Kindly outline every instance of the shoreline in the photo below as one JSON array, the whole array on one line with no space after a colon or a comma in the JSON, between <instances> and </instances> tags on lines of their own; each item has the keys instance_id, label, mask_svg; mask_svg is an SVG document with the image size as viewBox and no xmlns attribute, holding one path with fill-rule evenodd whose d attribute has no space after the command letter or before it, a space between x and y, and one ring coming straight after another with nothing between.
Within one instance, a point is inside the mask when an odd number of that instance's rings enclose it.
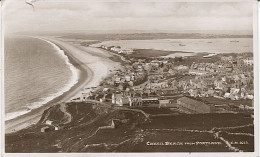
<instances>
[{"instance_id":1,"label":"shoreline","mask_svg":"<svg viewBox=\"0 0 260 157\"><path fill-rule=\"evenodd\" d=\"M59 47L53 43L49 41L39 37L30 37L28 38L36 39L40 41L48 44L55 49L55 50L59 57L60 58L65 62L72 74L70 78L62 87L55 92L52 93L46 96L41 98L42 99L41 101L37 101L32 103L34 105L27 106L27 110L23 110L12 112L7 112L5 118L6 121L17 118L18 117L22 115L27 114L32 110L38 108L54 99L55 98L60 96L65 92L69 91L78 81L79 80L80 70L76 68L73 64L70 63L73 61L68 58L68 54L65 54L64 50ZM69 76L67 77L69 78Z\"/></svg>"},{"instance_id":2,"label":"shoreline","mask_svg":"<svg viewBox=\"0 0 260 157\"><path fill-rule=\"evenodd\" d=\"M77 83L72 86L69 90L65 92L61 95L57 97L56 97L47 103L38 108L32 110L28 113L20 116L16 118L5 121L5 134L13 133L37 123L41 117L41 116L44 111L45 110L51 106L60 102L65 102L70 100L74 97L80 94L81 89L87 86L93 84L91 85L96 84L97 87L98 85L96 80L99 78L94 78L95 73L94 72L97 65L92 65L85 62L79 57L84 56L86 59L86 56L90 55L87 51L81 52L80 52L81 54L76 55L72 51L68 50L68 48L72 50L78 51L83 51L78 49L77 48L77 47L60 40L52 39L54 38L43 37L43 39L50 42L54 44L62 50L64 51L64 54L68 57L69 61L73 66L79 70L79 75Z\"/></svg>"}]
</instances>

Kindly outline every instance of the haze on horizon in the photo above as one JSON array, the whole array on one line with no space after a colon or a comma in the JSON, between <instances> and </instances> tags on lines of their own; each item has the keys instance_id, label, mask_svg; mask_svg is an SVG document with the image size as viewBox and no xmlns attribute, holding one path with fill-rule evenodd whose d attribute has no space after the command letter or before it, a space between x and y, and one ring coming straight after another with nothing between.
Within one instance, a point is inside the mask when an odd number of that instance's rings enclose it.
<instances>
[{"instance_id":1,"label":"haze on horizon","mask_svg":"<svg viewBox=\"0 0 260 157\"><path fill-rule=\"evenodd\" d=\"M111 1L75 0L71 1L65 0L39 0L34 3L35 9L34 12L31 6L20 0L5 0L3 5L4 29L6 34L22 32L38 33L45 32L120 32L167 32L165 33L174 32L207 32L207 31L223 33L241 33L243 32L252 34L253 24L253 1L221 2L182 2L156 1L149 2L145 1L131 2L127 0L119 2L117 1Z\"/></svg>"}]
</instances>

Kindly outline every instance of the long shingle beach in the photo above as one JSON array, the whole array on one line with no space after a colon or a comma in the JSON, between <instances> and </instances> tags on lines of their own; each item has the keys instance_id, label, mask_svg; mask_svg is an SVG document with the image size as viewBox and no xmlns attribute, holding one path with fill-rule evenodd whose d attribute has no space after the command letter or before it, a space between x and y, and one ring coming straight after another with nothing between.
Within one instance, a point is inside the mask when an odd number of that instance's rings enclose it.
<instances>
[{"instance_id":1,"label":"long shingle beach","mask_svg":"<svg viewBox=\"0 0 260 157\"><path fill-rule=\"evenodd\" d=\"M61 39L50 37L45 37L41 38L55 44L56 45L61 48L68 57L71 64L72 64L80 71L79 76L78 82L70 88L70 89L41 107L33 110L27 114L21 116L11 120L5 121L5 132L8 133L17 131L29 126L37 122L40 118L44 110L51 106L60 102L64 102L69 101L74 98L79 97L81 94L82 89L98 86L103 79L109 75L110 71L114 69L119 67L119 63L110 60L107 56L112 54L105 52L100 52L100 49L83 47L75 45L71 43L63 41ZM102 55L106 56L107 57L102 57ZM99 55L95 55L96 52Z\"/></svg>"}]
</instances>

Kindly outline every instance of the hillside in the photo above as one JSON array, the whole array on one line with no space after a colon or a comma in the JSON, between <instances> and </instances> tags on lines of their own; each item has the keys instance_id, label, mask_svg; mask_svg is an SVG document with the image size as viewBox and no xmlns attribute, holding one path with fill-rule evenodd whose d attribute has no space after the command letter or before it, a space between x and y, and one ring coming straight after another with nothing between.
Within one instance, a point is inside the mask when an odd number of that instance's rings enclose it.
<instances>
[{"instance_id":1,"label":"hillside","mask_svg":"<svg viewBox=\"0 0 260 157\"><path fill-rule=\"evenodd\" d=\"M203 151L207 152L248 151L254 151L254 130L253 119L249 116L245 114L234 114L230 113L220 114L199 114L195 115L179 114L164 116L149 116L149 114L156 115L156 110L163 112L157 108L152 109L143 108L139 107L138 109L104 105L95 103L77 102L70 102L72 103L60 104L51 107L44 112L39 122L35 125L29 128L10 134L6 134L6 152L21 152L19 153L40 152L190 152L199 152ZM41 133L41 129L47 126L51 129ZM244 142L244 144L239 143L229 144L233 142ZM170 113L163 108L164 113ZM59 130L53 130L56 126ZM47 125L50 121L53 123ZM154 112L147 112L152 110Z\"/></svg>"},{"instance_id":2,"label":"hillside","mask_svg":"<svg viewBox=\"0 0 260 157\"><path fill-rule=\"evenodd\" d=\"M120 110L102 106L98 106L92 103L76 103L72 102L74 103L60 104L56 105L49 108L50 109L45 110L39 122L35 125L29 128L10 134L6 134L6 152L69 152L82 151L84 144L79 147L79 145L89 138L96 135L97 132L102 132L100 127L110 126L112 119L115 120L116 125L117 129L111 132L116 136L115 140L110 139L109 142L117 142L121 140L119 137L124 138L127 131L130 135L130 133L136 131L136 126L146 122L147 118L140 112L133 111L129 110L120 109ZM41 128L46 126L51 127L51 131L45 132L41 132ZM47 125L45 121L52 121L52 125ZM58 126L59 130L54 131L53 126ZM111 134L106 138L112 138Z\"/></svg>"}]
</instances>

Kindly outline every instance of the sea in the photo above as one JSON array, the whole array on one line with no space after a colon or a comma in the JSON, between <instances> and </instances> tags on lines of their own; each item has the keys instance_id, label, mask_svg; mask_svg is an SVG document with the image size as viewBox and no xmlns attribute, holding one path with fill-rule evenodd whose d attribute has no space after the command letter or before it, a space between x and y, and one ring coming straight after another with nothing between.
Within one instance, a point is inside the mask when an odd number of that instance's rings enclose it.
<instances>
[{"instance_id":1,"label":"sea","mask_svg":"<svg viewBox=\"0 0 260 157\"><path fill-rule=\"evenodd\" d=\"M4 64L5 72L4 70L5 114L5 121L16 118L30 112L34 109L40 107L56 97L59 96L70 89L73 85L77 83L79 75L79 71L70 63L68 58L61 49L54 44L46 40L38 38L28 37L6 37L4 45Z\"/></svg>"},{"instance_id":2,"label":"sea","mask_svg":"<svg viewBox=\"0 0 260 157\"><path fill-rule=\"evenodd\" d=\"M253 38L208 38L206 39L165 39L143 40L116 40L106 41L99 43L91 45L91 46L96 47L98 47L102 45L109 46L120 46L121 48L144 49L151 49L169 51L181 51L186 53L177 53L171 54L167 57L175 57L176 55L183 56L189 56L196 55L196 53L206 52L209 53L216 53L214 54L223 53L234 53L253 52ZM192 53L187 53L187 52L191 52Z\"/></svg>"}]
</instances>

